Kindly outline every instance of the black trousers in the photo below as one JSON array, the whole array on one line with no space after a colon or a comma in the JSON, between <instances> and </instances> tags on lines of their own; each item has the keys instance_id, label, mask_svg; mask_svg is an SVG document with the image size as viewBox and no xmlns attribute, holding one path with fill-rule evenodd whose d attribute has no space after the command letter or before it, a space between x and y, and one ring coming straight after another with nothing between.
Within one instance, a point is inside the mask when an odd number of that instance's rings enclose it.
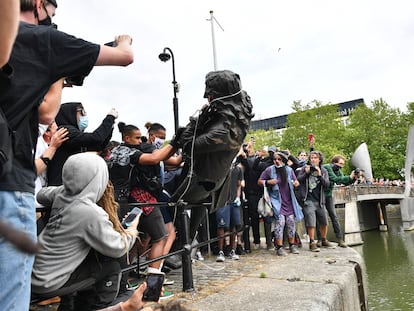
<instances>
[{"instance_id":1,"label":"black trousers","mask_svg":"<svg viewBox=\"0 0 414 311\"><path fill-rule=\"evenodd\" d=\"M95 310L101 309L111 304L118 294L120 285L121 275L121 268L117 259L102 256L92 250L85 259L71 275L70 278L63 287L67 287L80 282L88 278L94 279L94 285L87 289L66 296L62 296L60 305L58 311L70 311L74 310L78 311Z\"/></svg>"}]
</instances>

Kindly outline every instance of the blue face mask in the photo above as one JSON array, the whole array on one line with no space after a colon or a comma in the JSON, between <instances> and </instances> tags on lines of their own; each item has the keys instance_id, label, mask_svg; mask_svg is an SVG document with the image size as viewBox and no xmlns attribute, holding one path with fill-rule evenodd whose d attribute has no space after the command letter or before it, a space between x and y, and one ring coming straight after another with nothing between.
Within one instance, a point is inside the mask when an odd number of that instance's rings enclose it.
<instances>
[{"instance_id":1,"label":"blue face mask","mask_svg":"<svg viewBox=\"0 0 414 311\"><path fill-rule=\"evenodd\" d=\"M81 116L79 120L78 125L79 130L83 131L87 128L88 124L88 116Z\"/></svg>"}]
</instances>

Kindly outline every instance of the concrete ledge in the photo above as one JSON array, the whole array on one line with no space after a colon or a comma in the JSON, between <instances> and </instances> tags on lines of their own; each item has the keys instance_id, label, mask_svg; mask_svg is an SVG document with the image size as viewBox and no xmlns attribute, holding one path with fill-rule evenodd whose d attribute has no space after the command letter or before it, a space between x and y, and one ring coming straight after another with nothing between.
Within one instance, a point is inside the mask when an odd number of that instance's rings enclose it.
<instances>
[{"instance_id":1,"label":"concrete ledge","mask_svg":"<svg viewBox=\"0 0 414 311\"><path fill-rule=\"evenodd\" d=\"M193 310L207 311L222 310L290 310L294 311L311 310L339 310L350 311L361 310L357 275L355 271L355 265L360 265L363 273L365 274L364 264L359 254L351 248L321 249L321 253L313 253L308 250L308 245L304 243L304 247L299 255L290 254L285 257L277 257L273 251L260 250L263 252L272 252L261 257L267 259L267 263L260 264L255 269L228 283L223 279L224 286L216 287L211 294L186 305ZM366 307L367 287L362 292L363 303ZM229 265L234 263L230 261L223 264ZM364 275L362 284L366 284ZM242 256L240 262L246 257ZM261 278L261 273L266 276Z\"/></svg>"}]
</instances>

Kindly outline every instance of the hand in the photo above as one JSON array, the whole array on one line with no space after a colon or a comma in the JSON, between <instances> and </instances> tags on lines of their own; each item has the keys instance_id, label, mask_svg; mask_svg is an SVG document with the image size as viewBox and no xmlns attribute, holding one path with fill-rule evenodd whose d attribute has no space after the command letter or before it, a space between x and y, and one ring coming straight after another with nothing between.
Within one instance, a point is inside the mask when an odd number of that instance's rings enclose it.
<instances>
[{"instance_id":1,"label":"hand","mask_svg":"<svg viewBox=\"0 0 414 311\"><path fill-rule=\"evenodd\" d=\"M296 187L298 187L300 184L298 180L294 180L293 182L293 186Z\"/></svg>"},{"instance_id":2,"label":"hand","mask_svg":"<svg viewBox=\"0 0 414 311\"><path fill-rule=\"evenodd\" d=\"M234 205L238 207L241 206L241 201L239 197L236 197L233 203L234 203Z\"/></svg>"},{"instance_id":3,"label":"hand","mask_svg":"<svg viewBox=\"0 0 414 311\"><path fill-rule=\"evenodd\" d=\"M146 282L143 282L134 292L130 298L126 301L122 303L122 309L125 311L134 311L139 309L143 307L144 306L144 302L142 301L143 295L144 292L147 287L147 286Z\"/></svg>"},{"instance_id":4,"label":"hand","mask_svg":"<svg viewBox=\"0 0 414 311\"><path fill-rule=\"evenodd\" d=\"M175 134L169 143L172 146L177 149L181 147L182 147L181 142L181 138L183 133L185 129L185 127L180 127Z\"/></svg>"},{"instance_id":5,"label":"hand","mask_svg":"<svg viewBox=\"0 0 414 311\"><path fill-rule=\"evenodd\" d=\"M272 186L277 184L277 179L270 179L266 181L267 186L268 185L271 185Z\"/></svg>"},{"instance_id":6,"label":"hand","mask_svg":"<svg viewBox=\"0 0 414 311\"><path fill-rule=\"evenodd\" d=\"M61 128L55 132L55 134L51 137L51 141L49 145L50 147L58 149L56 148L58 148L62 145L64 141L68 140L70 138L66 135L70 134L66 128Z\"/></svg>"},{"instance_id":7,"label":"hand","mask_svg":"<svg viewBox=\"0 0 414 311\"><path fill-rule=\"evenodd\" d=\"M115 38L115 42L116 46L123 42L128 42L130 46L131 45L133 40L132 39L129 35L120 35Z\"/></svg>"},{"instance_id":8,"label":"hand","mask_svg":"<svg viewBox=\"0 0 414 311\"><path fill-rule=\"evenodd\" d=\"M116 120L118 117L118 111L114 108L112 108L108 114L108 115L112 115Z\"/></svg>"}]
</instances>

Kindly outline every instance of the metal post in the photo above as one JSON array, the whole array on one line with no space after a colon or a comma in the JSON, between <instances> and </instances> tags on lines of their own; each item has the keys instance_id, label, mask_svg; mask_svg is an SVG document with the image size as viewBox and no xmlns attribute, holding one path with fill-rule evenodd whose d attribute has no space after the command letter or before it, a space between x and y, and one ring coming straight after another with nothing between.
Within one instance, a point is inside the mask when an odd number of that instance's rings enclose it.
<instances>
[{"instance_id":1,"label":"metal post","mask_svg":"<svg viewBox=\"0 0 414 311\"><path fill-rule=\"evenodd\" d=\"M191 250L192 248L190 238L190 226L189 217L186 210L182 204L178 201L177 206L179 208L181 221L181 226L180 230L181 238L183 245L184 252L182 254L182 269L183 287L183 291L194 291L193 275L192 271Z\"/></svg>"},{"instance_id":2,"label":"metal post","mask_svg":"<svg viewBox=\"0 0 414 311\"><path fill-rule=\"evenodd\" d=\"M174 126L175 131L176 133L179 127L178 110L178 101L177 94L179 91L179 87L175 77L175 62L174 55L171 49L167 47L165 47L163 51L164 52L159 55L159 59L164 62L168 61L171 57L172 61L172 65L173 81L172 80L173 88L173 95L174 93L173 102ZM168 50L169 54L165 52Z\"/></svg>"},{"instance_id":3,"label":"metal post","mask_svg":"<svg viewBox=\"0 0 414 311\"><path fill-rule=\"evenodd\" d=\"M208 13L210 13L210 19L206 19L211 22L212 43L213 51L214 70L215 71L217 71L217 63L216 50L215 37L214 26L214 22L216 22L219 27L224 31L224 30L218 22L214 17L213 15L213 11L212 10Z\"/></svg>"},{"instance_id":4,"label":"metal post","mask_svg":"<svg viewBox=\"0 0 414 311\"><path fill-rule=\"evenodd\" d=\"M212 42L213 52L214 69L216 72L217 68L216 50L215 42L214 25L214 19L213 12L212 10L210 11L211 19L210 17L211 25Z\"/></svg>"},{"instance_id":5,"label":"metal post","mask_svg":"<svg viewBox=\"0 0 414 311\"><path fill-rule=\"evenodd\" d=\"M209 212L208 208L205 208L205 210L206 216L205 214L206 220L206 225L207 229L206 227L207 235L207 240L210 240L211 238L210 229L209 216ZM212 254L211 250L211 246L209 242L208 247L208 255L211 256Z\"/></svg>"}]
</instances>

